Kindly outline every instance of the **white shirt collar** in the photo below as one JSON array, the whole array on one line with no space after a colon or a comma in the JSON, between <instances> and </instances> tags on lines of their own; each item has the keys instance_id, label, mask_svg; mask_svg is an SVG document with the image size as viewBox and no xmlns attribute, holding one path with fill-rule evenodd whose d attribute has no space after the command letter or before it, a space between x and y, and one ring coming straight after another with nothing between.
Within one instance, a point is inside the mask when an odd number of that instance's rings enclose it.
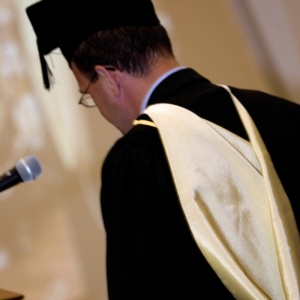
<instances>
[{"instance_id":1,"label":"white shirt collar","mask_svg":"<svg viewBox=\"0 0 300 300\"><path fill-rule=\"evenodd\" d=\"M178 71L187 68L183 66L179 66L179 67L174 68L164 74L155 81L155 82L151 87L147 93L142 103L141 109L140 112L141 114L145 110L151 95L156 87L165 79L172 74Z\"/></svg>"}]
</instances>

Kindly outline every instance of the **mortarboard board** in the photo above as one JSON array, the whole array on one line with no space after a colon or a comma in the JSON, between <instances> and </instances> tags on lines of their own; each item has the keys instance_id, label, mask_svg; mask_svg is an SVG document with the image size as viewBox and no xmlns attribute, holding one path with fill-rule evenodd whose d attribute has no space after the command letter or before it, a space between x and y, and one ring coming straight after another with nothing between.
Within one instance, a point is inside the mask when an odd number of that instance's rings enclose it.
<instances>
[{"instance_id":1,"label":"mortarboard board","mask_svg":"<svg viewBox=\"0 0 300 300\"><path fill-rule=\"evenodd\" d=\"M153 5L150 0L79 0L75 1L63 0L42 0L27 8L27 14L33 27L37 37L37 43L41 64L45 87L49 90L50 86L49 76L52 76L51 72L47 65L44 56L48 54L56 48L60 48L66 60L70 63L76 50L83 41L95 33L102 30L131 26L146 27L151 27L159 24Z\"/></svg>"}]
</instances>

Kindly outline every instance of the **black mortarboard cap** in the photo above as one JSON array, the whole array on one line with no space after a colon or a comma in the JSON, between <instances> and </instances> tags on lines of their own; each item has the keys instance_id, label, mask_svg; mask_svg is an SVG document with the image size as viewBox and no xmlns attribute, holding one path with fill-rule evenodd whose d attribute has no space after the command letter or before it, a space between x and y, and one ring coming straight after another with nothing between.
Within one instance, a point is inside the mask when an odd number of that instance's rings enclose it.
<instances>
[{"instance_id":1,"label":"black mortarboard cap","mask_svg":"<svg viewBox=\"0 0 300 300\"><path fill-rule=\"evenodd\" d=\"M43 0L27 8L27 13L37 37L37 44L41 63L44 82L46 88L50 89L50 83L49 76L52 76L51 72L47 65L44 56L48 54L56 48L60 48L66 60L70 63L73 56L76 50L83 41L95 33L102 30L131 26L146 27L151 27L159 24L153 5L150 0L78 0L74 1L66 0Z\"/></svg>"}]
</instances>

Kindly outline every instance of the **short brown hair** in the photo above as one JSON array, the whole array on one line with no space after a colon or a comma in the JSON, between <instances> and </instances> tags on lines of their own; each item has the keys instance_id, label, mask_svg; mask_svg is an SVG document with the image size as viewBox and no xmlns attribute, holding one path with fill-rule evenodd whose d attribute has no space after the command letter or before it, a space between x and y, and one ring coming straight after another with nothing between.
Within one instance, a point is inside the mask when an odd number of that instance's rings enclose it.
<instances>
[{"instance_id":1,"label":"short brown hair","mask_svg":"<svg viewBox=\"0 0 300 300\"><path fill-rule=\"evenodd\" d=\"M167 33L163 26L160 25L152 27L123 27L115 29L100 31L85 40L76 50L72 60L76 65L79 70L92 80L94 73L94 65L106 65L113 66L119 70L124 71L132 75L143 77L149 73L152 64L157 55L165 57L173 57L173 53L171 43Z\"/></svg>"}]
</instances>

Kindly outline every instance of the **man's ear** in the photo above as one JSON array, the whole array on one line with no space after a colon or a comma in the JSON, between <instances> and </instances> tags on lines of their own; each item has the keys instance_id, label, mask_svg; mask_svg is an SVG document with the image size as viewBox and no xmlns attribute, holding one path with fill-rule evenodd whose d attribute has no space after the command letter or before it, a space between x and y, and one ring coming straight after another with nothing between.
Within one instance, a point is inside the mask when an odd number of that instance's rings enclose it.
<instances>
[{"instance_id":1,"label":"man's ear","mask_svg":"<svg viewBox=\"0 0 300 300\"><path fill-rule=\"evenodd\" d=\"M95 67L95 71L102 80L102 81L106 86L113 94L115 96L119 96L120 94L120 92L119 79L117 75L117 71L112 71L108 70L102 66L100 65L96 65Z\"/></svg>"}]
</instances>

